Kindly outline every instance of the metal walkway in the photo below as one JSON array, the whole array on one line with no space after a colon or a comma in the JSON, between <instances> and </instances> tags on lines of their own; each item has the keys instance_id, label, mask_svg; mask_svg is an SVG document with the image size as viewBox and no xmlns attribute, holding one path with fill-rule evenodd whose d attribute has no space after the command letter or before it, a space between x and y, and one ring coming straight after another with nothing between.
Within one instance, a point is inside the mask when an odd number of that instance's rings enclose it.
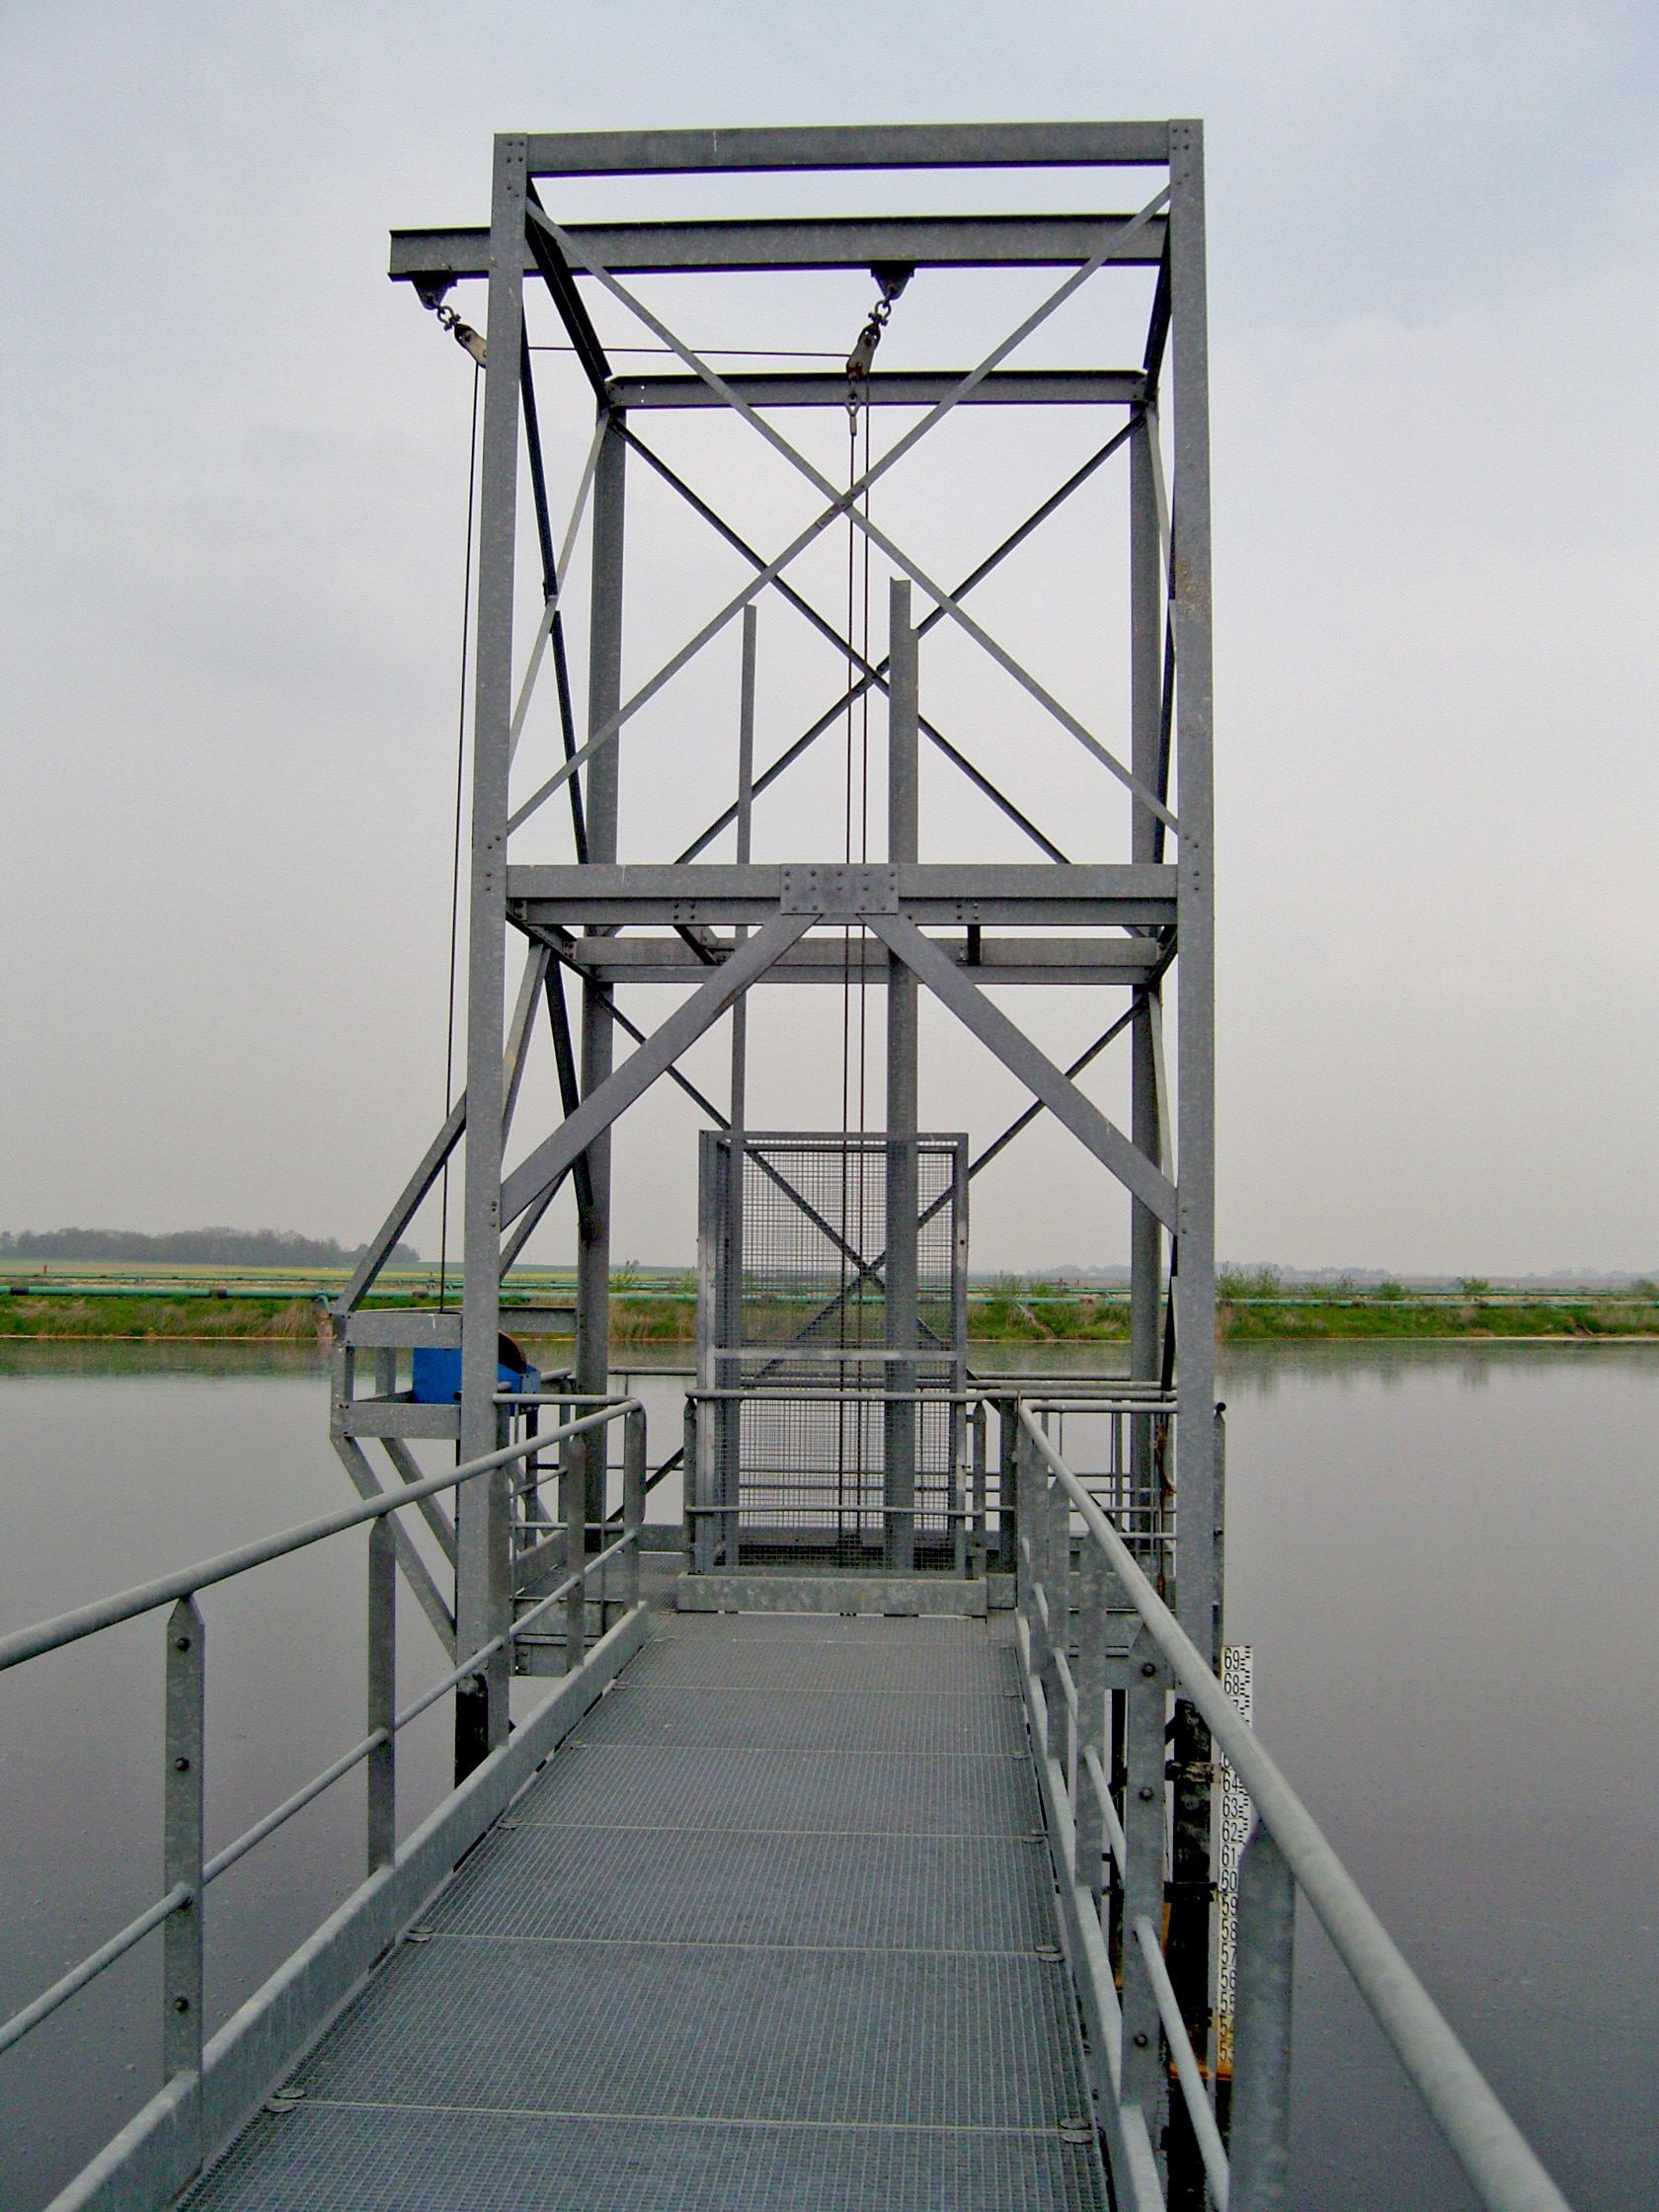
<instances>
[{"instance_id":1,"label":"metal walkway","mask_svg":"<svg viewBox=\"0 0 1659 2212\"><path fill-rule=\"evenodd\" d=\"M185 2201L204 2212L503 2207L640 2212L745 2207L1085 2208L1105 2203L1010 1636L1000 1620L660 1615L645 1649L553 1757L287 2086L301 2100L262 2116Z\"/></svg>"}]
</instances>

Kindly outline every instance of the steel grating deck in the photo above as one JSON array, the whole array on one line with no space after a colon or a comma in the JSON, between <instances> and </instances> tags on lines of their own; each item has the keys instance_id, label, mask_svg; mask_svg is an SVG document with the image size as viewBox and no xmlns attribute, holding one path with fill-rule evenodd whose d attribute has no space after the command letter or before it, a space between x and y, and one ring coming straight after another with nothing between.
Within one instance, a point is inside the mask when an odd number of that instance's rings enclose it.
<instances>
[{"instance_id":1,"label":"steel grating deck","mask_svg":"<svg viewBox=\"0 0 1659 2212\"><path fill-rule=\"evenodd\" d=\"M1066 1975L1056 1953L1052 1883L1011 1658L983 1620L665 1615L646 1648L457 1873L413 1940L402 1942L293 2079L302 2101L260 2118L186 2200L200 2212L960 2212L978 2206L1032 2212L1105 2206L1096 2153L1060 2132L1089 2109Z\"/></svg>"}]
</instances>

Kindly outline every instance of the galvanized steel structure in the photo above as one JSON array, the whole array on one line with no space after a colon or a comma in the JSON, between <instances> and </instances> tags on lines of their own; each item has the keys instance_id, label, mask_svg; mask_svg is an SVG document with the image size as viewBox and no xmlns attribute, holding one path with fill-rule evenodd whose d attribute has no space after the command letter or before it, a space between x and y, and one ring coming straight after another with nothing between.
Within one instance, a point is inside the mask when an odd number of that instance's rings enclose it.
<instances>
[{"instance_id":1,"label":"galvanized steel structure","mask_svg":"<svg viewBox=\"0 0 1659 2212\"><path fill-rule=\"evenodd\" d=\"M602 1392L608 1370L612 1123L751 987L838 976L846 926L857 925L859 975L888 988L887 1132L901 1178L916 1129L917 984L941 1000L1128 1191L1132 1218L1135 1376L1173 1386L1182 1411L1180 1616L1203 1649L1219 1649L1221 1593L1213 1405L1213 936L1210 525L1203 142L1197 121L724 130L498 137L489 230L394 232L391 269L433 305L465 279L488 280L468 945L466 1089L342 1302L342 1346L363 1342L374 1324L355 1309L465 1128L465 1266L459 1445L470 1458L495 1445L501 1276L566 1177L578 1187L577 1390ZM709 863L698 856L773 781L841 711L834 707L670 859L618 866L618 763L630 721L702 649L773 592L849 656L856 682L888 697L889 854L884 864L761 863ZM849 373L722 375L628 287L639 275L824 271L869 269L888 302L929 270L1055 270L1048 296L978 362L930 373L855 367L855 397L866 407L921 412L852 485L834 486L776 426L778 410L844 407ZM782 550L751 548L693 488L670 479L754 570L749 582L643 684L624 697L625 483L640 414L689 408L730 410L823 505ZM1052 695L963 604L972 588L1118 450L1129 479L1131 702L1093 701L1086 719ZM957 406L1108 410L1113 434L1084 466L959 585L938 584L869 514L867 493ZM1051 170L1150 182L1131 212L563 222L557 189L570 180L817 172ZM926 716L916 643L942 621L957 626L1131 797L1127 849L1073 861ZM1122 1133L981 987L1063 983L1122 988L1134 1061L1132 1129ZM555 553L523 313L526 283L546 288L593 395L597 430L571 528ZM1157 272L1140 364L1032 369L1002 364L1081 288L1127 268ZM790 565L831 527L851 523L893 569L890 657L873 666L792 588ZM925 735L1044 855L1031 865L918 862L917 746ZM511 1607L503 1494L476 1485L457 1506L457 1648L498 1636ZM509 1167L504 1150L523 1050L551 962L582 981L581 1040L569 1043L557 976L549 994L566 1119ZM568 695L559 595L583 507L592 495L592 591L586 734L578 733ZM544 617L527 649L514 640L519 476L526 437L542 566ZM563 758L512 783L528 695L550 648L560 691ZM599 297L628 312L680 365L664 376L617 374L589 310ZM617 1065L618 987L643 981L695 984L681 1006ZM572 807L572 865L517 864L511 840L557 794ZM460 1765L505 1740L507 1675L494 1666ZM507 1020L509 931L526 938L530 956L511 1026ZM1174 990L1178 1097L1164 1091L1161 1009ZM890 1304L913 1269L913 1238L894 1234ZM1090 727L1129 721L1127 760ZM1162 1309L1167 1239L1178 1242L1170 1313ZM905 1565L903 1506L889 1565Z\"/></svg>"},{"instance_id":2,"label":"galvanized steel structure","mask_svg":"<svg viewBox=\"0 0 1659 2212\"><path fill-rule=\"evenodd\" d=\"M1300 1885L1485 2206L1562 2212L1561 2199L1222 1686L1222 1414L1214 1399L1210 517L1202 132L1182 122L500 136L489 230L394 233L392 270L434 307L462 279L488 278L485 388L464 1088L336 1309L332 1437L362 1503L0 1640L0 1672L167 1606L164 1894L0 2029L1 2053L161 1930L164 2088L56 2200L61 2212L359 2202L804 2203L1274 2208L1288 2202L1291 1954ZM728 1011L734 1013L731 1104L702 1142L703 1340L686 1421L684 1557L676 1608L641 1586L649 1483L644 1405L609 1392L612 1125ZM205 1631L196 1593L358 1527L369 1528L365 1734L216 1855L203 1842ZM1131 1375L1057 1398L971 1372L965 1324L967 1180L1046 1110L1126 1189L1132 1258ZM1118 451L1128 474L1128 760L1022 668L963 599ZM1047 168L1153 174L1139 211L565 223L539 188L607 177ZM936 584L871 516L865 493L956 407L1108 409L1106 441L955 588ZM207 1885L358 1766L366 1772L366 1880L213 2036L201 2018ZM1129 794L1127 849L1073 859L928 716L923 635L952 623ZM753 985L849 983L887 989L886 1129L759 1135L746 1128L746 993ZM847 372L722 375L628 288L639 275L869 270L883 293ZM743 624L738 790L672 860L618 864L619 760L628 724L712 639ZM750 581L646 682L623 695L624 488L636 454L750 566ZM751 805L856 699L888 698L888 855L754 862ZM648 411L718 408L740 417L823 504L780 552L753 549L630 426ZM884 316L918 272L1059 270L1048 297L974 366L884 373L872 363ZM580 1232L574 1371L539 1387L499 1366L502 1278L567 1179ZM1028 1088L1034 1103L973 1161L964 1138L917 1131L919 985ZM754 599L776 592L847 657L848 695L754 774ZM576 513L556 552L524 317L525 281L546 287L597 409ZM1139 366L1004 367L1027 337L1114 265L1156 272ZM465 1134L465 1265L460 1313L366 1304L380 1268ZM874 663L789 581L790 564L837 524L860 531L892 568L889 656ZM1034 864L920 860L922 738L1038 846ZM774 425L776 410L845 406L919 411L881 458L837 488ZM1122 990L1128 1004L1064 1069L986 991L1066 982ZM398 1733L453 1690L456 1789L398 1843ZM775 1442L747 1458L743 1422L777 1408L860 1442L833 1515ZM530 1033L546 1003L563 1119L506 1165ZM560 593L590 500L592 595L586 733L576 730ZM445 1650L446 1672L399 1711L394 1592L400 1567ZM1216 1746L1256 1814L1226 1914L1214 1911ZM514 800L511 776L537 672L551 664L564 756ZM598 293L641 319L680 371L618 376L589 311ZM527 443L544 605L528 649L514 648L519 472ZM1122 1032L1132 1054L1130 1130L1119 1131L1074 1079ZM572 865L517 862L511 837L559 792L571 810ZM790 1268L823 1299L800 1327L750 1317L753 1276ZM828 1514L838 1580L743 1579L752 1547L824 1547ZM458 1404L399 1388L405 1353L460 1351ZM639 982L692 987L650 1034L616 1004ZM1218 2018L1215 1934L1236 1929L1235 2018ZM787 1229L746 1252L746 1177ZM561 1677L509 1736L514 1672ZM844 1194L851 1166L881 1197L855 1240ZM459 1464L432 1476L410 1447L452 1443ZM1163 1056L1165 993L1175 997L1174 1086ZM510 1016L509 932L527 946ZM582 986L580 1039L566 1010L564 972ZM453 1610L422 1548L454 1567ZM699 857L735 825L735 861Z\"/></svg>"}]
</instances>

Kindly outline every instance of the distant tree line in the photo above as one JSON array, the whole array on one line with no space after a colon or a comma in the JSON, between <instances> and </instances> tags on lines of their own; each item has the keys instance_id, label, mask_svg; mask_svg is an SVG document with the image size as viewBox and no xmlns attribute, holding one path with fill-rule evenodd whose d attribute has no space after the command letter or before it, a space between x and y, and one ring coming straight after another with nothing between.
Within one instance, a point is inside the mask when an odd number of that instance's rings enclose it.
<instances>
[{"instance_id":1,"label":"distant tree line","mask_svg":"<svg viewBox=\"0 0 1659 2212\"><path fill-rule=\"evenodd\" d=\"M336 1238L311 1238L294 1231L249 1230L213 1226L155 1235L141 1232L71 1227L48 1231L0 1231L0 1260L64 1261L291 1269L335 1269L354 1263L367 1247L343 1247ZM399 1241L389 1257L393 1266L419 1266L421 1257L412 1245Z\"/></svg>"}]
</instances>

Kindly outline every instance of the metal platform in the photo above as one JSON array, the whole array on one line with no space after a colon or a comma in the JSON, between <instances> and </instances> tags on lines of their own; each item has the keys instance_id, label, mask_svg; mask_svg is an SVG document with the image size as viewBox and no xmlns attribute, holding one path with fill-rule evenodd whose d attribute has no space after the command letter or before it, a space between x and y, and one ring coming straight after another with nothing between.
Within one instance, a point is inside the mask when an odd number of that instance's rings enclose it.
<instances>
[{"instance_id":1,"label":"metal platform","mask_svg":"<svg viewBox=\"0 0 1659 2212\"><path fill-rule=\"evenodd\" d=\"M1107 2203L1095 2146L1066 2140L1090 2110L1011 1646L999 1623L960 1620L663 1615L643 1651L463 1865L420 1928L397 1947L290 2084L300 2100L262 2116L185 2201L203 2212L496 2207L692 2212L697 2207L1090 2207Z\"/></svg>"}]
</instances>

